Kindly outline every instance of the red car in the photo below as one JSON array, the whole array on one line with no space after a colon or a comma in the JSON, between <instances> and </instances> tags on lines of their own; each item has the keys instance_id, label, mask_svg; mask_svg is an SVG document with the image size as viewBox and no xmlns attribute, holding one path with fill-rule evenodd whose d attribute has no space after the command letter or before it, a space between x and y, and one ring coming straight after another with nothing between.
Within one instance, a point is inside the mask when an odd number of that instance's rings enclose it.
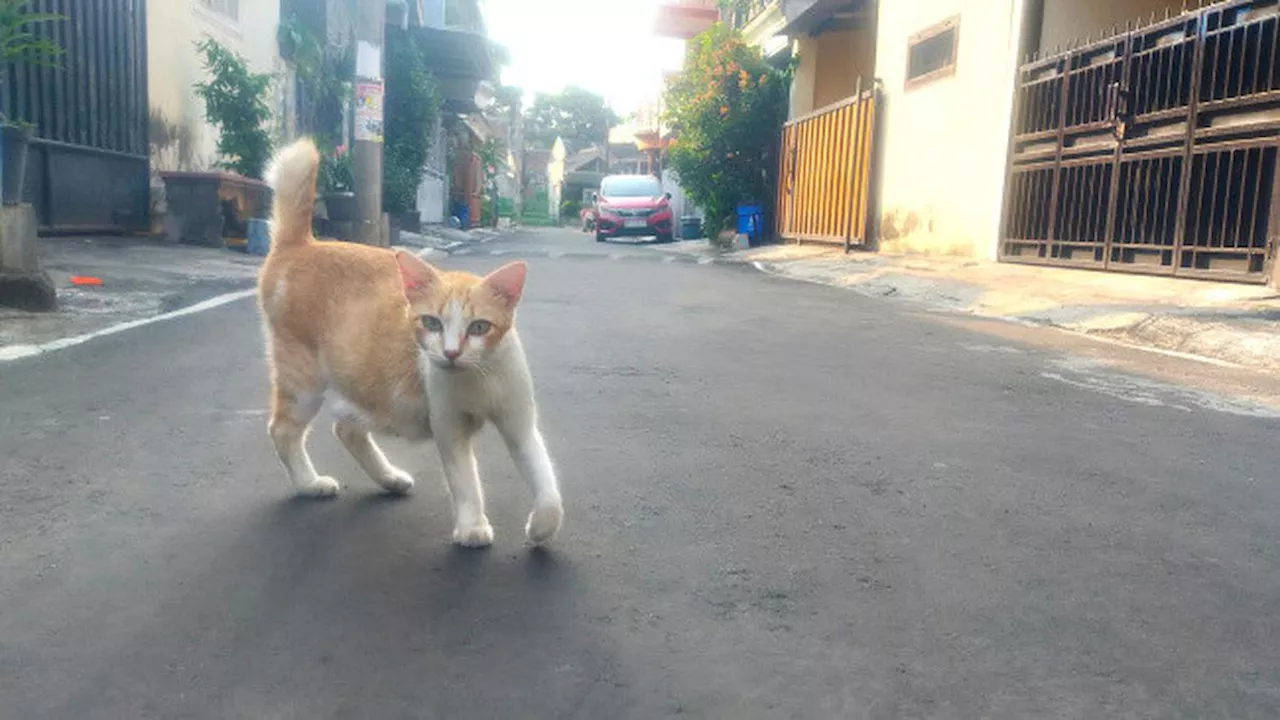
<instances>
[{"instance_id":1,"label":"red car","mask_svg":"<svg viewBox=\"0 0 1280 720\"><path fill-rule=\"evenodd\" d=\"M655 177L647 175L613 175L603 178L600 190L594 197L594 213L596 240L601 243L610 238L652 236L659 242L669 242L673 241L674 221L673 212L670 204L671 194L663 192L660 181Z\"/></svg>"}]
</instances>

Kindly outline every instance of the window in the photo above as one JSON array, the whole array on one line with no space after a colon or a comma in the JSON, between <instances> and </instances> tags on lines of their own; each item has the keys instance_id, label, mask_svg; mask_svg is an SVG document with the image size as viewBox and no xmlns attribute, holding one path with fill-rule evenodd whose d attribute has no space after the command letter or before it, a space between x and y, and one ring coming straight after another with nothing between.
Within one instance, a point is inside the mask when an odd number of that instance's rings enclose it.
<instances>
[{"instance_id":1,"label":"window","mask_svg":"<svg viewBox=\"0 0 1280 720\"><path fill-rule=\"evenodd\" d=\"M905 88L911 89L954 74L957 61L959 33L959 17L953 17L912 36L908 39L907 68Z\"/></svg>"},{"instance_id":2,"label":"window","mask_svg":"<svg viewBox=\"0 0 1280 720\"><path fill-rule=\"evenodd\" d=\"M201 6L234 20L239 20L239 6L240 0L197 0Z\"/></svg>"},{"instance_id":3,"label":"window","mask_svg":"<svg viewBox=\"0 0 1280 720\"><path fill-rule=\"evenodd\" d=\"M599 195L610 198L619 197L659 197L662 193L661 185L657 178L646 175L637 175L633 176L615 176L604 179Z\"/></svg>"}]
</instances>

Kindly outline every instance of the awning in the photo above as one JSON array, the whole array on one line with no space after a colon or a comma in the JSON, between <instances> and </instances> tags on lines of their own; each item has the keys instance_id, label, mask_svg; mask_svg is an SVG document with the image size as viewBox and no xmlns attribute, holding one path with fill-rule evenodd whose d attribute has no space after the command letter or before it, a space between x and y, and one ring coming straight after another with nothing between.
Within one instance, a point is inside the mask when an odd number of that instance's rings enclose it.
<instances>
[{"instance_id":1,"label":"awning","mask_svg":"<svg viewBox=\"0 0 1280 720\"><path fill-rule=\"evenodd\" d=\"M793 37L808 34L816 35L831 30L853 29L868 26L874 19L874 8L869 0L791 0L783 3L782 8L785 18L785 25L780 31Z\"/></svg>"},{"instance_id":2,"label":"awning","mask_svg":"<svg viewBox=\"0 0 1280 720\"><path fill-rule=\"evenodd\" d=\"M659 6L654 32L660 36L682 39L690 39L709 28L720 19L720 11L715 0L672 0Z\"/></svg>"},{"instance_id":3,"label":"awning","mask_svg":"<svg viewBox=\"0 0 1280 720\"><path fill-rule=\"evenodd\" d=\"M415 40L433 74L438 81L441 93L443 109L449 112L470 113L479 111L474 98L480 81L497 81L498 66L492 44L484 35L463 30L455 30L427 27L413 28Z\"/></svg>"},{"instance_id":4,"label":"awning","mask_svg":"<svg viewBox=\"0 0 1280 720\"><path fill-rule=\"evenodd\" d=\"M563 181L565 185L570 185L586 187L599 187L606 173L587 171L576 171L567 173Z\"/></svg>"}]
</instances>

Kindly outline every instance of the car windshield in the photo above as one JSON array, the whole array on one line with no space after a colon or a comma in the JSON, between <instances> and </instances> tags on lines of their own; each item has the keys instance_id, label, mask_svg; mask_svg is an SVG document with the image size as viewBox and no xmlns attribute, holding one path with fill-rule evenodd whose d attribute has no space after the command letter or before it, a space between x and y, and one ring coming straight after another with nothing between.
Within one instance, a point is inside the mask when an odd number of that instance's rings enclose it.
<instances>
[{"instance_id":1,"label":"car windshield","mask_svg":"<svg viewBox=\"0 0 1280 720\"><path fill-rule=\"evenodd\" d=\"M649 176L636 176L609 177L602 182L601 195L605 197L656 197L662 194L661 186L656 178Z\"/></svg>"}]
</instances>

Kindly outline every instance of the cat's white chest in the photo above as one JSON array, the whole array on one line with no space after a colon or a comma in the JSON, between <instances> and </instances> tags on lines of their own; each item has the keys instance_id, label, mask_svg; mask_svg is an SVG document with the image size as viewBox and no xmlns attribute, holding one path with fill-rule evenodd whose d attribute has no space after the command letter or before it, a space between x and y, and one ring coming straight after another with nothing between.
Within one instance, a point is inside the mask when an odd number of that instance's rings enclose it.
<instances>
[{"instance_id":1,"label":"cat's white chest","mask_svg":"<svg viewBox=\"0 0 1280 720\"><path fill-rule=\"evenodd\" d=\"M433 415L436 410L451 413L459 413L486 418L492 417L500 401L500 390L495 379L473 371L455 371L432 368L428 376L428 402L432 405Z\"/></svg>"}]
</instances>

